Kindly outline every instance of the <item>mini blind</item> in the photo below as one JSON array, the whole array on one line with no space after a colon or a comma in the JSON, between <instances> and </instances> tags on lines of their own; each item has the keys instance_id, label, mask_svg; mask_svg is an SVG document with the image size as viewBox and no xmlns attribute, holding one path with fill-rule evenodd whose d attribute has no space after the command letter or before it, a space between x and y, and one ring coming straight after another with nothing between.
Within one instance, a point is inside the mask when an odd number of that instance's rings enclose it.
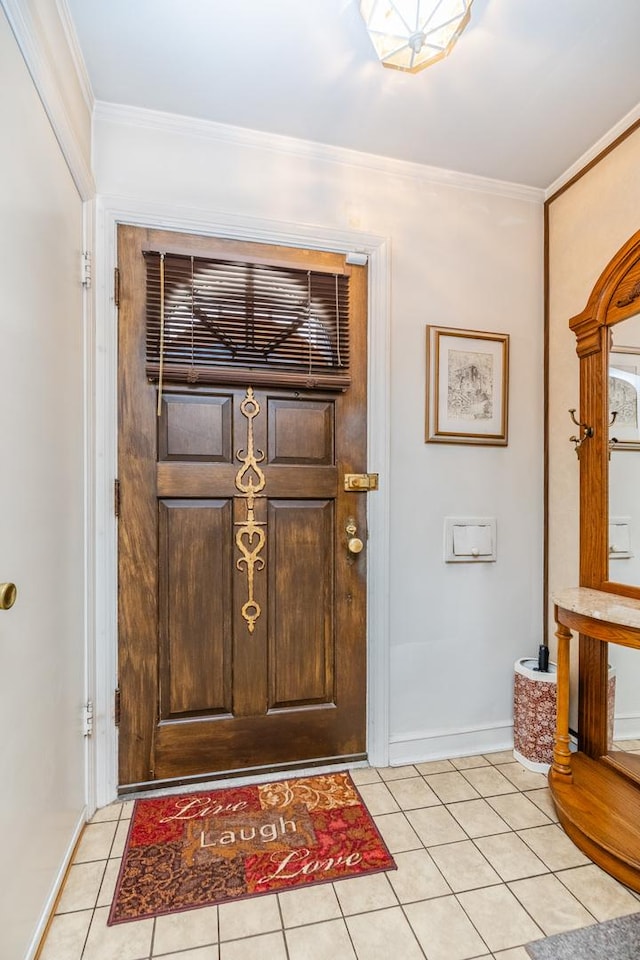
<instances>
[{"instance_id":1,"label":"mini blind","mask_svg":"<svg viewBox=\"0 0 640 960\"><path fill-rule=\"evenodd\" d=\"M151 381L230 384L246 382L343 390L349 386L349 278L344 275L254 263L202 258L159 252L145 252L146 272L146 373Z\"/></svg>"}]
</instances>

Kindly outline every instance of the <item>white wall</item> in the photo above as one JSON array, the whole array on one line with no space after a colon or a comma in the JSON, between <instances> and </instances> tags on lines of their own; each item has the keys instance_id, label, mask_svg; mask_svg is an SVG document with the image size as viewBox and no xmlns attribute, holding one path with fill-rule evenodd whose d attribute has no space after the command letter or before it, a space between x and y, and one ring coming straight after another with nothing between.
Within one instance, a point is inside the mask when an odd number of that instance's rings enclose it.
<instances>
[{"instance_id":1,"label":"white wall","mask_svg":"<svg viewBox=\"0 0 640 960\"><path fill-rule=\"evenodd\" d=\"M511 734L513 662L519 656L537 654L542 622L542 212L539 193L303 144L145 112L98 105L94 128L94 169L99 197L177 208L211 218L249 217L339 231L354 230L389 238L391 253L391 475L380 480L391 489L391 757L393 762L509 745ZM425 324L504 332L511 335L510 440L506 449L424 444ZM498 562L473 566L443 563L443 520L446 515L495 516L498 522Z\"/></svg>"},{"instance_id":2,"label":"white wall","mask_svg":"<svg viewBox=\"0 0 640 960\"><path fill-rule=\"evenodd\" d=\"M566 411L572 407L579 407L579 363L576 353L576 340L567 323L584 309L594 284L613 256L640 227L640 131L636 131L549 204L550 315L549 424L549 579L551 591L578 584L579 540L579 477L577 459L568 438L575 430ZM610 645L610 660L617 670L616 713L615 736L640 737L640 697L637 690L640 677L640 658L637 653ZM614 470L627 458L640 458L640 454L626 453L614 454ZM627 562L615 561L618 567Z\"/></svg>"},{"instance_id":3,"label":"white wall","mask_svg":"<svg viewBox=\"0 0 640 960\"><path fill-rule=\"evenodd\" d=\"M85 628L84 523L83 323L79 263L82 240L82 204L3 11L0 7L0 126L3 146L0 155L0 464L0 581L15 581L19 594L14 608L0 613L0 846L4 868L0 877L0 956L17 960L31 956L40 923L83 818L85 763L81 713L84 691Z\"/></svg>"}]
</instances>

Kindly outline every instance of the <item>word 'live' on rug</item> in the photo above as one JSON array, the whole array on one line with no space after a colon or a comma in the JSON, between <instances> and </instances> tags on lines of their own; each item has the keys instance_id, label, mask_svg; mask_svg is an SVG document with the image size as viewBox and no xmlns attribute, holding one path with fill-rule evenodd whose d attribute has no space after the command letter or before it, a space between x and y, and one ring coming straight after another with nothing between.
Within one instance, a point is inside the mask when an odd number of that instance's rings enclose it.
<instances>
[{"instance_id":1,"label":"word 'live' on rug","mask_svg":"<svg viewBox=\"0 0 640 960\"><path fill-rule=\"evenodd\" d=\"M109 919L110 924L191 909L309 884L336 880L394 868L395 864L348 773L339 773L279 781L272 783L140 800L136 802Z\"/></svg>"}]
</instances>

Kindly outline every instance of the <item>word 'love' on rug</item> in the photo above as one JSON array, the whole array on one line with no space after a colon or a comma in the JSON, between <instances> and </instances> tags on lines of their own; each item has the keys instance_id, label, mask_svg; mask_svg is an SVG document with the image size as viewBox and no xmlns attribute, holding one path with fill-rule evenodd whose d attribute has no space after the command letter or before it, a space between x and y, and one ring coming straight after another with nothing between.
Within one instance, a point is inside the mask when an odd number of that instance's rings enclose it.
<instances>
[{"instance_id":1,"label":"word 'love' on rug","mask_svg":"<svg viewBox=\"0 0 640 960\"><path fill-rule=\"evenodd\" d=\"M395 864L348 773L336 773L247 786L136 801L108 924L112 924L216 904L235 899L396 868Z\"/></svg>"}]
</instances>

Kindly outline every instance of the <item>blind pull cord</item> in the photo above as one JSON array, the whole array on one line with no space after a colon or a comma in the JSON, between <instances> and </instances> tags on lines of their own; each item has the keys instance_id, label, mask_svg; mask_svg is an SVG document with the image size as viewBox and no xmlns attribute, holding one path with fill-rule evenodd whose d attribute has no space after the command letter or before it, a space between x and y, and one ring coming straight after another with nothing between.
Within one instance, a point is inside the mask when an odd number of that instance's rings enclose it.
<instances>
[{"instance_id":1,"label":"blind pull cord","mask_svg":"<svg viewBox=\"0 0 640 960\"><path fill-rule=\"evenodd\" d=\"M311 271L307 271L307 325L309 349L309 371L308 369L309 376L312 372L313 361L312 356L312 334L311 311Z\"/></svg>"},{"instance_id":2,"label":"blind pull cord","mask_svg":"<svg viewBox=\"0 0 640 960\"><path fill-rule=\"evenodd\" d=\"M161 252L160 257L160 347L159 370L157 407L157 416L161 417L162 405L163 377L164 359L165 319L165 254Z\"/></svg>"},{"instance_id":3,"label":"blind pull cord","mask_svg":"<svg viewBox=\"0 0 640 960\"><path fill-rule=\"evenodd\" d=\"M194 257L191 255L191 332L191 367L187 376L188 383L195 383L198 379L198 374L195 368L195 348L194 343L195 321L195 287L194 264Z\"/></svg>"},{"instance_id":4,"label":"blind pull cord","mask_svg":"<svg viewBox=\"0 0 640 960\"><path fill-rule=\"evenodd\" d=\"M336 321L336 334L338 367L342 367L341 356L340 342L341 336L340 314L339 303L339 295L338 276L336 273L335 278L335 299Z\"/></svg>"}]
</instances>

